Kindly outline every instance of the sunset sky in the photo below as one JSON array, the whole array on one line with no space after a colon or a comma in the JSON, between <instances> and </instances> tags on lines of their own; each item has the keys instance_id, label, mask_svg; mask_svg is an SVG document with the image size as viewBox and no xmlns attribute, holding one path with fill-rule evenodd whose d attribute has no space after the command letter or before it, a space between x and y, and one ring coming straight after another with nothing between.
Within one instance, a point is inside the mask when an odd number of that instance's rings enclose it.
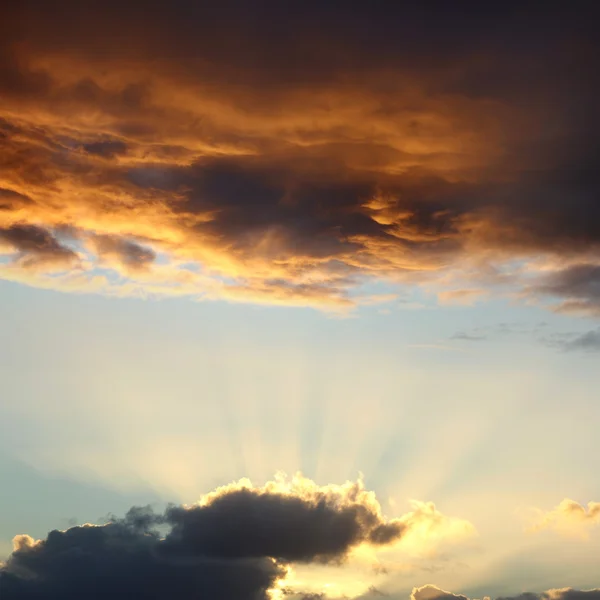
<instances>
[{"instance_id":1,"label":"sunset sky","mask_svg":"<svg viewBox=\"0 0 600 600\"><path fill-rule=\"evenodd\" d=\"M600 58L595 2L409 2L129 0L7 0L0 13L0 600L374 600L383 596L395 600L600 600L600 183Z\"/></svg>"}]
</instances>

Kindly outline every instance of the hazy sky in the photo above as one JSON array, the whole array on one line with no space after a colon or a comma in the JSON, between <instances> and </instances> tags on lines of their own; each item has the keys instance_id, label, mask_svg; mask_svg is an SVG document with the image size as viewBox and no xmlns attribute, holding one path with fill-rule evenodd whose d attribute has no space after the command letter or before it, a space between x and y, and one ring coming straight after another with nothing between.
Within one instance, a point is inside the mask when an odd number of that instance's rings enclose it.
<instances>
[{"instance_id":1,"label":"hazy sky","mask_svg":"<svg viewBox=\"0 0 600 600\"><path fill-rule=\"evenodd\" d=\"M458 600L489 597L529 600L600 600L600 455L598 451L600 327L599 71L592 1L553 7L545 3L237 2L27 1L9 2L0 14L0 521L0 600L148 599L307 600L367 599Z\"/></svg>"}]
</instances>

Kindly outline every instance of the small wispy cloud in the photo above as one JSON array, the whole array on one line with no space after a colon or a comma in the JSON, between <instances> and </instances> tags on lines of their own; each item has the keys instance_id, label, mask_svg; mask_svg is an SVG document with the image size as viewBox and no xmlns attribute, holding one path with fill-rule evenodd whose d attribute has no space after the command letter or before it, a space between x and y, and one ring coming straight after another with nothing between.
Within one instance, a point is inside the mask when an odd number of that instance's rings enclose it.
<instances>
[{"instance_id":1,"label":"small wispy cloud","mask_svg":"<svg viewBox=\"0 0 600 600\"><path fill-rule=\"evenodd\" d=\"M470 333L462 331L463 332L458 332L454 334L450 337L451 340L472 341L482 341L488 339L486 335L480 334Z\"/></svg>"}]
</instances>

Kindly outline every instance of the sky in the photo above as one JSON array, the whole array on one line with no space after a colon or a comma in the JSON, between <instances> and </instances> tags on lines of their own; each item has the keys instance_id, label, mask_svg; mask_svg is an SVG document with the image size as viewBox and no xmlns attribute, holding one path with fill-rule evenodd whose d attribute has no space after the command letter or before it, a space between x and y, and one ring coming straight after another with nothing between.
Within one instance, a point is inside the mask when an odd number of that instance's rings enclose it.
<instances>
[{"instance_id":1,"label":"sky","mask_svg":"<svg viewBox=\"0 0 600 600\"><path fill-rule=\"evenodd\" d=\"M214 599L225 600L600 600L600 454L598 450L600 333L599 58L594 3L487 2L190 1L7 0L0 13L0 600Z\"/></svg>"}]
</instances>

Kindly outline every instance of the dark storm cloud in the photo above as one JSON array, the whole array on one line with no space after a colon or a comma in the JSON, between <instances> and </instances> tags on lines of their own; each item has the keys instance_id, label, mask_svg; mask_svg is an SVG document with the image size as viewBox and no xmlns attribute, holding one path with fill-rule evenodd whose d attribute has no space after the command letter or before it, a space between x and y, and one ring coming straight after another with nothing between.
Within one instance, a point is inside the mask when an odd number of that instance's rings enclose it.
<instances>
[{"instance_id":1,"label":"dark storm cloud","mask_svg":"<svg viewBox=\"0 0 600 600\"><path fill-rule=\"evenodd\" d=\"M559 251L565 248L573 250L597 248L600 241L600 206L588 187L581 191L576 183L564 183L560 189L550 181L546 183L538 173L534 182L486 183L450 182L432 173L410 173L400 176L354 172L345 174L346 182L338 176L343 165L337 165L332 173L324 172L318 160L304 168L297 164L277 164L281 159L274 157L272 165L248 157L234 159L201 161L192 168L154 171L161 180L151 182L157 187L186 188L189 192L186 210L216 210L218 216L211 225L220 233L233 240L254 228L282 227L293 245L304 244L316 257L321 256L319 235L324 235L332 246L323 250L326 255L335 255L335 248L358 251L359 247L347 244L358 236L374 240L383 239L414 251L445 241L448 258L475 234L472 229L482 228L481 245L519 250ZM384 212L390 216L390 222L378 222L365 204L379 193L385 195L388 200ZM592 217L598 210L598 220ZM404 215L399 223L398 214Z\"/></svg>"},{"instance_id":2,"label":"dark storm cloud","mask_svg":"<svg viewBox=\"0 0 600 600\"><path fill-rule=\"evenodd\" d=\"M165 541L165 552L203 554L225 558L268 556L285 561L335 560L344 556L348 549L362 542L369 542L375 545L388 544L400 538L406 526L399 523L382 523L380 517L364 505L358 504L338 508L330 504L324 496L317 502L309 502L302 498L272 493L257 494L250 490L242 489L220 496L208 506L188 509L177 507L167 510L166 519L174 527Z\"/></svg>"},{"instance_id":3,"label":"dark storm cloud","mask_svg":"<svg viewBox=\"0 0 600 600\"><path fill-rule=\"evenodd\" d=\"M292 493L232 486L214 492L203 504L190 507L172 506L162 514L155 514L149 508L133 507L124 519L115 519L103 526L88 525L49 533L47 539L35 542L27 536L17 536L14 541L15 549L5 565L0 567L0 595L3 600L68 600L82 597L101 600L112 598L211 598L260 600L267 598L267 590L285 575L285 564L292 562L340 562L353 547L363 543L378 545L390 543L400 538L407 526L399 521L385 521L380 514L378 506L359 485L342 488L317 488L314 484ZM165 537L159 536L158 529L169 528Z\"/></svg>"},{"instance_id":4,"label":"dark storm cloud","mask_svg":"<svg viewBox=\"0 0 600 600\"><path fill-rule=\"evenodd\" d=\"M53 2L27 0L11 4L2 25L0 83L1 187L13 194L0 197L0 228L19 222L49 229L67 225L82 230L82 238L149 240L146 250L113 247L116 265L129 261L129 277L145 276L140 285L179 291L185 279L189 293L254 301L349 306L353 288L369 278L420 282L441 273L454 275L471 262L495 265L545 256L550 262L564 256L589 263L588 284L593 287L594 269L600 262L600 205L597 179L600 127L596 106L600 88L597 39L591 5L540 8L532 2L435 6L435 10L408 3L237 2L63 2L58 12ZM556 285L554 291L566 309L598 315L597 299ZM160 248L176 265L159 273L149 254ZM198 283L181 264L199 264L213 283ZM504 272L505 282L521 288L518 272Z\"/></svg>"},{"instance_id":5,"label":"dark storm cloud","mask_svg":"<svg viewBox=\"0 0 600 600\"><path fill-rule=\"evenodd\" d=\"M190 168L171 170L151 170L133 171L129 174L136 182L159 188L181 187L188 190L188 202L180 206L181 210L214 214L213 219L200 228L228 241L233 248L247 253L259 238L269 232L279 233L277 250L289 255L304 256L316 259L334 259L341 253L353 254L361 248L361 243L350 241L357 235L386 237L386 229L361 212L361 205L371 197L375 188L373 184L330 181L310 181L309 177L286 170L254 164L254 160L236 161L228 159L202 162Z\"/></svg>"},{"instance_id":6,"label":"dark storm cloud","mask_svg":"<svg viewBox=\"0 0 600 600\"><path fill-rule=\"evenodd\" d=\"M266 591L285 571L273 561L266 558L242 561L215 561L211 557L189 556L188 560L171 561L156 555L161 543L157 534L137 527L126 520L100 527L92 526L75 527L65 531L52 531L45 540L34 544L29 539L16 539L15 550L4 567L0 571L0 594L3 600L74 600L82 597L101 600L128 598L152 599L212 597L254 600L267 597Z\"/></svg>"}]
</instances>

